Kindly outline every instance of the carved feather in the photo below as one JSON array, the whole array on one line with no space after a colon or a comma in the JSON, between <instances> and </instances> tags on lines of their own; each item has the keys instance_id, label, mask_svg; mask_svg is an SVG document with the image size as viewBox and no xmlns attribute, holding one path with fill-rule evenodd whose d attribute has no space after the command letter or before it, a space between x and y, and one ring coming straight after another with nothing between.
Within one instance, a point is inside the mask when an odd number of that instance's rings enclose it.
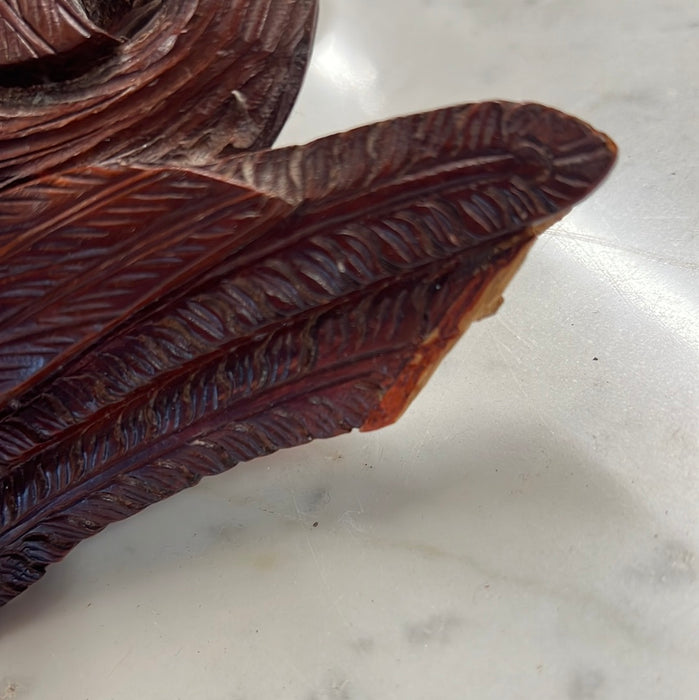
<instances>
[{"instance_id":1,"label":"carved feather","mask_svg":"<svg viewBox=\"0 0 699 700\"><path fill-rule=\"evenodd\" d=\"M611 168L616 150L611 141L581 121L540 105L495 102L460 106L373 125L297 147L239 155L197 169L116 164L76 169L16 186L6 193L0 218L0 260L11 280L0 288L0 360L5 393L0 426L0 604L15 596L80 541L109 524L242 460L355 428L372 429L397 419L443 354L472 321L491 311L536 234L590 192ZM58 251L77 250L70 273L45 273Z\"/></svg>"}]
</instances>

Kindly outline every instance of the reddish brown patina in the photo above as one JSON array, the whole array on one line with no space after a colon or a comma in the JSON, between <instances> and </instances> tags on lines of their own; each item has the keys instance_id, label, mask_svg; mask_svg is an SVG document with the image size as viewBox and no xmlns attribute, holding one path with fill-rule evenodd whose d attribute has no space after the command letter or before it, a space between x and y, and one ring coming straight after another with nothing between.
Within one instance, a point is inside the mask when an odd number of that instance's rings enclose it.
<instances>
[{"instance_id":1,"label":"reddish brown patina","mask_svg":"<svg viewBox=\"0 0 699 700\"><path fill-rule=\"evenodd\" d=\"M13 0L0 8L0 165L0 605L19 593L81 540L114 522L243 460L356 428L372 430L395 420L469 322L495 311L503 290L538 232L560 218L602 180L616 157L613 142L583 122L542 105L495 102L462 105L375 124L298 147L268 150L287 116L300 85L315 27L316 3L312 0L104 0Z\"/></svg>"}]
</instances>

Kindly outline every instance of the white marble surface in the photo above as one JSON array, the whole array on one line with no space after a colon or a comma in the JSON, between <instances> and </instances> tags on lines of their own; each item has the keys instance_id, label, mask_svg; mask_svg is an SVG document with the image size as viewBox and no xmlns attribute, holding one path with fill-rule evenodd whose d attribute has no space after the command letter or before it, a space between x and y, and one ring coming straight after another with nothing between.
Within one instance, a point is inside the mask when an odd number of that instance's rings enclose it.
<instances>
[{"instance_id":1,"label":"white marble surface","mask_svg":"<svg viewBox=\"0 0 699 700\"><path fill-rule=\"evenodd\" d=\"M699 284L699 4L694 0L321 0L321 20L314 58L302 95L281 140L292 143L375 119L454 103L494 97L543 101L585 118L614 137L622 150L618 168L600 191L541 239L511 287L499 315L476 325L458 344L399 424L375 433L344 436L240 466L87 541L31 589L0 611L0 699L71 699L358 700L488 698L688 700L699 697Z\"/></svg>"}]
</instances>

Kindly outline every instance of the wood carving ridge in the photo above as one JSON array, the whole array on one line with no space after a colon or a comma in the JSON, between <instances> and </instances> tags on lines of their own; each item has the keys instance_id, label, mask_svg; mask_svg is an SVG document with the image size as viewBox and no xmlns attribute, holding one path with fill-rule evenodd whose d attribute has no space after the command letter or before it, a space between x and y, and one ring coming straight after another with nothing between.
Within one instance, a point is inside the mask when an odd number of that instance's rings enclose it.
<instances>
[{"instance_id":1,"label":"wood carving ridge","mask_svg":"<svg viewBox=\"0 0 699 700\"><path fill-rule=\"evenodd\" d=\"M114 159L124 162L150 163L168 161L190 164L218 156L271 145L287 118L299 87L313 37L317 9L315 0L229 0L166 0L149 4L150 13L125 36L121 35L112 52L70 80L51 83L37 78L37 84L19 88L0 84L0 188L41 173ZM32 0L31 18L55 11L57 0Z\"/></svg>"},{"instance_id":2,"label":"wood carving ridge","mask_svg":"<svg viewBox=\"0 0 699 700\"><path fill-rule=\"evenodd\" d=\"M13 19L0 26L0 184L0 606L21 592L81 540L159 500L244 461L283 448L357 429L375 429L396 419L468 324L490 312L536 236L592 191L612 168L616 150L612 142L584 122L543 105L497 101L462 105L385 121L295 147L270 149L299 89L315 26L315 1L126 0L109 6L72 0L41 0L44 17L23 17L24 0L12 1ZM79 75L31 82L46 66L96 38L110 49ZM68 9L82 19L61 24ZM24 74L24 62L41 61Z\"/></svg>"}]
</instances>

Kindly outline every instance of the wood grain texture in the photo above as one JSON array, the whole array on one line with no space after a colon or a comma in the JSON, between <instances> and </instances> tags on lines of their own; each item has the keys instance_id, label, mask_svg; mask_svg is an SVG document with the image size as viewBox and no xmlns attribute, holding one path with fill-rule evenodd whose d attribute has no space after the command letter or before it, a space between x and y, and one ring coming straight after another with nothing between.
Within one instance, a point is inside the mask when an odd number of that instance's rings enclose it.
<instances>
[{"instance_id":1,"label":"wood grain texture","mask_svg":"<svg viewBox=\"0 0 699 700\"><path fill-rule=\"evenodd\" d=\"M0 6L0 65L24 65L28 67L28 62L33 59L49 57L68 52L93 39L115 39L92 21L79 0L5 0Z\"/></svg>"},{"instance_id":2,"label":"wood grain texture","mask_svg":"<svg viewBox=\"0 0 699 700\"><path fill-rule=\"evenodd\" d=\"M249 132L244 118L224 128L228 146L200 150L195 117L174 125L168 147L118 124L136 108L115 102L108 154L86 141L68 102L66 123L58 118L54 135L45 112L38 132L52 140L53 160L44 162L41 147L14 161L0 147L0 163L7 164L0 208L0 606L22 591L81 540L155 502L243 461L281 449L354 429L375 429L399 417L447 350L472 321L491 313L538 232L565 214L603 179L615 160L613 142L581 121L542 105L495 102L462 105L367 126L296 147L236 152L269 139L281 117L264 113L270 104L284 112L289 96L272 95ZM234 54L253 85L261 74L260 55L293 63L315 19L314 3L231 2L238 24ZM25 110L1 125L0 139L13 146L34 115ZM193 1L170 5L179 11L197 9L196 22L213 22L219 4ZM155 41L151 29L141 28L143 42ZM92 99L100 81L79 98ZM149 22L157 24L162 4Z\"/></svg>"},{"instance_id":3,"label":"wood grain texture","mask_svg":"<svg viewBox=\"0 0 699 700\"><path fill-rule=\"evenodd\" d=\"M317 0L229 0L166 0L148 7L147 21L127 26L109 52L81 66L83 72L66 81L43 81L19 87L0 84L0 191L14 182L45 172L114 159L138 163L175 162L186 164L204 162L223 154L270 146L286 120L301 83L314 34L317 9ZM49 0L35 0L37 7L30 17L41 15L46 6L54 6Z\"/></svg>"},{"instance_id":4,"label":"wood grain texture","mask_svg":"<svg viewBox=\"0 0 699 700\"><path fill-rule=\"evenodd\" d=\"M299 147L248 154L217 163L215 171L119 165L94 167L42 178L11 190L12 207L0 230L5 231L4 320L0 340L6 396L0 429L2 497L0 513L0 600L8 600L81 539L155 501L248 458L354 428L377 427L395 419L438 358L462 332L495 280L510 269L536 233L587 194L610 168L614 154L608 140L579 121L538 105L488 103L456 107L374 125ZM48 275L48 268L60 251L81 250L65 274ZM42 202L34 221L27 219L23 204Z\"/></svg>"}]
</instances>

